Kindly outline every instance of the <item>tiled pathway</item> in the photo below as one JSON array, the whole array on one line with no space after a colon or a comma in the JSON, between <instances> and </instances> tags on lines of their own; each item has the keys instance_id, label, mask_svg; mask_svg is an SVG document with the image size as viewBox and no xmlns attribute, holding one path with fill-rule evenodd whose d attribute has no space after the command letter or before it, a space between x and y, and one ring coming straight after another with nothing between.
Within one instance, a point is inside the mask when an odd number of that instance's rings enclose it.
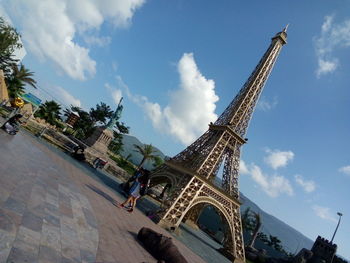
<instances>
[{"instance_id":1,"label":"tiled pathway","mask_svg":"<svg viewBox=\"0 0 350 263\"><path fill-rule=\"evenodd\" d=\"M32 263L39 262L68 263L73 262L136 263L157 261L138 243L135 237L139 229L144 226L149 227L169 237L169 233L155 225L139 211L130 214L115 207L112 203L123 201L112 190L88 176L72 162L68 161L54 151L31 136L21 132L14 136L7 135L0 129L0 262L28 262ZM190 263L205 262L176 239L173 240Z\"/></svg>"}]
</instances>

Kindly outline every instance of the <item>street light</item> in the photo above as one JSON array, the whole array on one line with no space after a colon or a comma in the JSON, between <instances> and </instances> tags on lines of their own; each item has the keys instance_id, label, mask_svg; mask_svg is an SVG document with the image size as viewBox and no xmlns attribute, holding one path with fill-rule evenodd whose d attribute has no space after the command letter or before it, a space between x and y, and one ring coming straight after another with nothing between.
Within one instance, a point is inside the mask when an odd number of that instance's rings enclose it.
<instances>
[{"instance_id":1,"label":"street light","mask_svg":"<svg viewBox=\"0 0 350 263\"><path fill-rule=\"evenodd\" d=\"M339 212L337 212L337 214L339 217L338 223L336 227L335 231L332 237L331 242L332 243L334 238L339 226L341 219L341 218L343 214Z\"/></svg>"}]
</instances>

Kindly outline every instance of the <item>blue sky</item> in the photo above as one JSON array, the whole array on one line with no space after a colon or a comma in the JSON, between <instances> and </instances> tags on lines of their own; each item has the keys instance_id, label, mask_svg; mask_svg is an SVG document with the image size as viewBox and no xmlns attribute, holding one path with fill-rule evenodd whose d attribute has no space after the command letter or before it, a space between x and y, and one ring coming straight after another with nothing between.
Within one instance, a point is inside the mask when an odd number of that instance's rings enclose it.
<instances>
[{"instance_id":1,"label":"blue sky","mask_svg":"<svg viewBox=\"0 0 350 263\"><path fill-rule=\"evenodd\" d=\"M234 97L253 69L270 43L270 38L289 23L288 44L284 47L268 81L249 127L247 135L249 142L243 146L240 185L241 191L265 210L289 224L314 240L318 234L330 239L336 226L338 210L345 214L335 240L340 254L350 259L350 220L349 189L350 179L350 124L349 120L350 80L350 0L270 1L238 1L176 0L170 1L146 0L73 0L12 0L0 2L0 12L8 17L21 34L26 52L23 63L35 73L39 88L35 93L44 98L54 98L64 106L72 104L88 109L102 100L115 108L120 96L124 96L124 109L122 120L131 127L131 133L146 143L151 143L170 156L180 151L205 131L209 122L215 120Z\"/></svg>"}]
</instances>

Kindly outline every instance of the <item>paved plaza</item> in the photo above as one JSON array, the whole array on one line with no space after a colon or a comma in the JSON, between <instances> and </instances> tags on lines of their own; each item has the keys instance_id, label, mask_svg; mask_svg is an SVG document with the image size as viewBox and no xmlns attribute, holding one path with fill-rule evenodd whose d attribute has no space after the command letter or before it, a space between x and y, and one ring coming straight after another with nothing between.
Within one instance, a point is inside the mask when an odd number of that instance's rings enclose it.
<instances>
[{"instance_id":1,"label":"paved plaza","mask_svg":"<svg viewBox=\"0 0 350 263\"><path fill-rule=\"evenodd\" d=\"M67 155L60 153L51 146L41 142L36 138L22 131L15 136L11 136L0 130L0 258L0 262L61 263L85 262L126 263L157 262L154 258L144 249L136 239L136 235L141 227L148 227L167 236L171 235L156 225L137 209L132 215L116 207L113 203L125 200L104 183L91 176L86 175L83 168ZM193 263L205 261L189 249L177 239L173 238L176 245L189 262Z\"/></svg>"}]
</instances>

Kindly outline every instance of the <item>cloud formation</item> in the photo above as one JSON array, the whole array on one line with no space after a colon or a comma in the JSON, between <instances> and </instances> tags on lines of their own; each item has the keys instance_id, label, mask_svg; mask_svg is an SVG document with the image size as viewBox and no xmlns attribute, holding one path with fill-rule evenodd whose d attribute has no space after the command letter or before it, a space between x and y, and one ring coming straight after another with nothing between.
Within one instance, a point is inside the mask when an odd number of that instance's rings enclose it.
<instances>
[{"instance_id":1,"label":"cloud formation","mask_svg":"<svg viewBox=\"0 0 350 263\"><path fill-rule=\"evenodd\" d=\"M289 180L282 176L276 175L269 176L263 173L259 166L253 164L251 169L250 172L251 175L253 180L261 186L263 191L271 197L276 197L283 193L289 195L289 196L293 195L294 192Z\"/></svg>"},{"instance_id":2,"label":"cloud formation","mask_svg":"<svg viewBox=\"0 0 350 263\"><path fill-rule=\"evenodd\" d=\"M108 21L121 28L128 26L136 10L144 4L145 0L101 0L97 1L91 0L47 0L43 1L31 0L14 0L3 2L7 13L19 28L26 48L42 60L50 60L60 69L74 79L83 80L90 76L94 75L96 71L96 61L91 58L87 47L84 47L76 40L78 36L82 36L88 44L105 45L110 41L110 37L99 37L98 32L103 23Z\"/></svg>"},{"instance_id":3,"label":"cloud formation","mask_svg":"<svg viewBox=\"0 0 350 263\"><path fill-rule=\"evenodd\" d=\"M171 135L185 145L187 145L191 143L208 128L208 124L216 120L218 116L215 114L216 102L220 99L215 93L215 84L213 80L207 79L202 75L197 66L192 53L184 53L178 64L178 70L180 77L180 83L178 89L170 93L170 100L167 106L163 108L157 103L150 102L147 97L143 96L132 95L129 90L127 94L132 100L141 106L152 123L153 127L161 132L166 133Z\"/></svg>"},{"instance_id":4,"label":"cloud formation","mask_svg":"<svg viewBox=\"0 0 350 263\"><path fill-rule=\"evenodd\" d=\"M270 101L263 97L258 101L257 108L258 110L267 111L271 110L277 106L278 102L277 97L273 97L272 101L271 99Z\"/></svg>"},{"instance_id":5,"label":"cloud formation","mask_svg":"<svg viewBox=\"0 0 350 263\"><path fill-rule=\"evenodd\" d=\"M335 215L334 216L332 212L331 214L330 208L326 207L323 207L318 205L314 205L312 208L316 215L321 218L328 221L337 222Z\"/></svg>"},{"instance_id":6,"label":"cloud formation","mask_svg":"<svg viewBox=\"0 0 350 263\"><path fill-rule=\"evenodd\" d=\"M117 88L112 87L108 82L107 84L106 82L105 87L110 93L113 100L116 105L118 105L120 100L122 97L122 90Z\"/></svg>"},{"instance_id":7,"label":"cloud formation","mask_svg":"<svg viewBox=\"0 0 350 263\"><path fill-rule=\"evenodd\" d=\"M245 174L250 175L253 180L258 184L265 193L271 197L275 198L282 194L286 194L290 196L294 195L294 191L289 180L283 176L279 175L268 175L264 173L261 168L253 163L248 165L243 161L241 159L240 166L240 174Z\"/></svg>"},{"instance_id":8,"label":"cloud formation","mask_svg":"<svg viewBox=\"0 0 350 263\"><path fill-rule=\"evenodd\" d=\"M324 22L321 28L321 33L319 37L315 38L315 48L316 54L318 61L318 67L316 71L317 77L330 73L334 72L338 68L340 64L338 58L334 57L333 53L337 48L346 47L350 47L350 19L342 22L343 23L335 24L333 21L335 16L327 16L324 18Z\"/></svg>"},{"instance_id":9,"label":"cloud formation","mask_svg":"<svg viewBox=\"0 0 350 263\"><path fill-rule=\"evenodd\" d=\"M239 171L240 174L249 174L249 171L247 166L243 160L240 160L240 164Z\"/></svg>"},{"instance_id":10,"label":"cloud formation","mask_svg":"<svg viewBox=\"0 0 350 263\"><path fill-rule=\"evenodd\" d=\"M264 158L265 163L275 170L279 168L284 167L288 164L288 162L292 161L294 157L294 153L291 151L287 151L273 150L267 149L265 152L269 154Z\"/></svg>"},{"instance_id":11,"label":"cloud formation","mask_svg":"<svg viewBox=\"0 0 350 263\"><path fill-rule=\"evenodd\" d=\"M300 175L295 175L295 180L297 184L298 184L303 188L305 192L309 193L313 192L316 188L316 185L314 181L310 180L306 180Z\"/></svg>"},{"instance_id":12,"label":"cloud formation","mask_svg":"<svg viewBox=\"0 0 350 263\"><path fill-rule=\"evenodd\" d=\"M350 164L349 166L345 166L338 169L338 171L350 176Z\"/></svg>"}]
</instances>

